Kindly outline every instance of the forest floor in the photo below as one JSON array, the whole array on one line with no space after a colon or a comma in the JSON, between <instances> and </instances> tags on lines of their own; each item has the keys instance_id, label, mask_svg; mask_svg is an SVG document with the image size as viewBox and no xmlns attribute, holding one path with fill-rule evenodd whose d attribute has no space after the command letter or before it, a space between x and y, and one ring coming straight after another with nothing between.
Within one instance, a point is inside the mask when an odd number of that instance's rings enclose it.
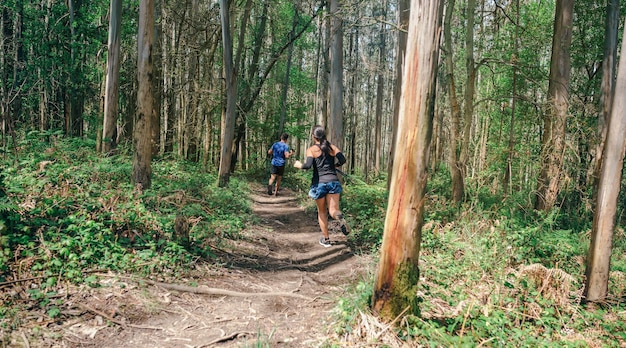
<instances>
[{"instance_id":1,"label":"forest floor","mask_svg":"<svg viewBox=\"0 0 626 348\"><path fill-rule=\"evenodd\" d=\"M268 196L264 186L253 187L253 210L259 222L250 225L239 239L222 244L216 251L216 262L201 264L190 274L168 280L156 275L151 280L114 274L98 274L101 287L68 287L64 293L60 319L50 319L42 314L33 316L11 335L10 347L261 347L318 347L324 344L332 334L331 313L339 298L355 283L363 278L371 264L369 257L355 255L347 244L347 238L331 225L331 247L325 248L318 243L320 236L316 212L304 209L300 204L295 193L283 187L277 196Z\"/></svg>"}]
</instances>

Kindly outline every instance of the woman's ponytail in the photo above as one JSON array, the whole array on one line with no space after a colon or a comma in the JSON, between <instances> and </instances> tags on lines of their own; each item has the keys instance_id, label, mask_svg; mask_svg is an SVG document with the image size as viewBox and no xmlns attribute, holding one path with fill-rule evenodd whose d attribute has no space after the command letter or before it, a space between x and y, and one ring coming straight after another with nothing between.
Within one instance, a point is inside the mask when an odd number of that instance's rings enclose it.
<instances>
[{"instance_id":1,"label":"woman's ponytail","mask_svg":"<svg viewBox=\"0 0 626 348\"><path fill-rule=\"evenodd\" d=\"M326 133L324 129L321 125L317 125L313 127L312 133L313 137L319 141L320 143L320 147L323 152L327 154L330 153L331 148L331 144L326 138Z\"/></svg>"}]
</instances>

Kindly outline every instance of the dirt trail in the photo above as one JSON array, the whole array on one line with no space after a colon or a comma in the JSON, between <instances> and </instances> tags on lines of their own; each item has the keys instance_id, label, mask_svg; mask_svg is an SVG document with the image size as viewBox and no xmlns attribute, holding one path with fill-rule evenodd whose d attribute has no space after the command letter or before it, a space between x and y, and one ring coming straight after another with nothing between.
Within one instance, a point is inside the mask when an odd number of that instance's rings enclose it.
<instances>
[{"instance_id":1,"label":"dirt trail","mask_svg":"<svg viewBox=\"0 0 626 348\"><path fill-rule=\"evenodd\" d=\"M283 347L319 347L326 339L327 320L338 296L343 296L347 286L361 277L365 271L367 261L353 254L341 233L331 233L332 247L325 248L318 244L320 235L315 212L306 212L299 204L295 194L288 189L281 189L278 197L268 196L263 187L254 187L253 208L260 221L245 231L242 239L219 252L220 265L206 265L191 279L180 281L179 285L197 284L197 288L207 292L227 289L230 293L214 295L179 291L157 284L138 285L136 281L127 281L113 276L104 280L105 287L84 292L82 298L74 298L77 308L82 309L87 320L62 325L62 347L239 347L260 346ZM114 319L118 324L107 324L107 319Z\"/></svg>"}]
</instances>

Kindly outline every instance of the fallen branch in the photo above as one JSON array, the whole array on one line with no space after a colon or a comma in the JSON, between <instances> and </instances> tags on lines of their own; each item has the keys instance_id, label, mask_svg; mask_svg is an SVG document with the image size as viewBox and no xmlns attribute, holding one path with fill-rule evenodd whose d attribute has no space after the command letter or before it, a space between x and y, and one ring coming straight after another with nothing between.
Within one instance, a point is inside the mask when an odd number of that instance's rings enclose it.
<instances>
[{"instance_id":1,"label":"fallen branch","mask_svg":"<svg viewBox=\"0 0 626 348\"><path fill-rule=\"evenodd\" d=\"M312 301L312 298L302 295L289 292L263 292L255 293L239 292L215 288L204 288L165 283L148 280L145 280L147 283L161 287L169 290L173 290L198 294L215 295L237 297L250 297L267 296L292 297Z\"/></svg>"},{"instance_id":2,"label":"fallen branch","mask_svg":"<svg viewBox=\"0 0 626 348\"><path fill-rule=\"evenodd\" d=\"M104 318L118 325L122 326L126 326L126 324L121 321L115 319L103 312L90 307L90 306L80 303L76 303L76 305L86 311L91 312Z\"/></svg>"},{"instance_id":3,"label":"fallen branch","mask_svg":"<svg viewBox=\"0 0 626 348\"><path fill-rule=\"evenodd\" d=\"M254 334L250 332L235 332L231 334L230 335L219 338L204 345L199 346L199 348L208 347L214 344L215 344L231 340L237 338L241 335L243 335Z\"/></svg>"},{"instance_id":4,"label":"fallen branch","mask_svg":"<svg viewBox=\"0 0 626 348\"><path fill-rule=\"evenodd\" d=\"M26 282L46 278L46 276L38 276L36 277L26 278L13 280L0 283L0 288L4 287L5 286L17 283Z\"/></svg>"}]
</instances>

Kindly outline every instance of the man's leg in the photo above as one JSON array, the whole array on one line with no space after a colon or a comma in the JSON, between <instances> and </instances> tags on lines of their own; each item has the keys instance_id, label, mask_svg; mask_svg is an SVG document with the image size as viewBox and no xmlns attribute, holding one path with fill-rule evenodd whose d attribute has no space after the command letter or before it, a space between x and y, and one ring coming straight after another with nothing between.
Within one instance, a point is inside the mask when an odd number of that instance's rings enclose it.
<instances>
[{"instance_id":1,"label":"man's leg","mask_svg":"<svg viewBox=\"0 0 626 348\"><path fill-rule=\"evenodd\" d=\"M281 184L282 179L282 175L277 175L276 178L276 185L275 189L274 194L277 195L279 188Z\"/></svg>"},{"instance_id":2,"label":"man's leg","mask_svg":"<svg viewBox=\"0 0 626 348\"><path fill-rule=\"evenodd\" d=\"M268 189L268 195L272 195L273 193L273 184L275 180L277 175L275 174L271 174L270 177L268 184L267 191Z\"/></svg>"}]
</instances>

